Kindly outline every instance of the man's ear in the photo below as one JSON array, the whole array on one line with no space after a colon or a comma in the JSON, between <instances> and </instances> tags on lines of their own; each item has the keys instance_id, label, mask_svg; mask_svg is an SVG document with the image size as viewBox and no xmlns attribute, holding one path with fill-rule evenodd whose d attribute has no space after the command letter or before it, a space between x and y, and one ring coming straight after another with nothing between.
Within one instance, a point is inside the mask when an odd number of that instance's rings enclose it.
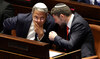
<instances>
[{"instance_id":1,"label":"man's ear","mask_svg":"<svg viewBox=\"0 0 100 59\"><path fill-rule=\"evenodd\" d=\"M60 14L60 18L63 19L64 19L64 15L62 14Z\"/></svg>"},{"instance_id":2,"label":"man's ear","mask_svg":"<svg viewBox=\"0 0 100 59\"><path fill-rule=\"evenodd\" d=\"M60 14L60 18L64 18L64 15L62 14Z\"/></svg>"}]
</instances>

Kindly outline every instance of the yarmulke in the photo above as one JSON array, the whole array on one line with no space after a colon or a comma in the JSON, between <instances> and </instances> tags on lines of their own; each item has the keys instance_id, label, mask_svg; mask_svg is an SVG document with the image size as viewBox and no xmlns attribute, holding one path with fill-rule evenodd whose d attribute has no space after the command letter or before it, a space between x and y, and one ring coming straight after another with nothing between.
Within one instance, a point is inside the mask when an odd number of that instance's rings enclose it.
<instances>
[{"instance_id":1,"label":"yarmulke","mask_svg":"<svg viewBox=\"0 0 100 59\"><path fill-rule=\"evenodd\" d=\"M44 3L38 2L40 3L36 3L34 6L34 7L43 8L47 8L47 7Z\"/></svg>"},{"instance_id":2,"label":"yarmulke","mask_svg":"<svg viewBox=\"0 0 100 59\"><path fill-rule=\"evenodd\" d=\"M63 5L56 5L55 8L57 8L67 6L65 4Z\"/></svg>"}]
</instances>

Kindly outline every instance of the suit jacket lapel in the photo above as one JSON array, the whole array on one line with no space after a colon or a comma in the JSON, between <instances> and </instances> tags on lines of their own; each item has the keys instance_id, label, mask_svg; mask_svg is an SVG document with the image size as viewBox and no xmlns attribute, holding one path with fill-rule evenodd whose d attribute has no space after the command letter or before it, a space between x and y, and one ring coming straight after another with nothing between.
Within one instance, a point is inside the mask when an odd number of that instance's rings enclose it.
<instances>
[{"instance_id":1,"label":"suit jacket lapel","mask_svg":"<svg viewBox=\"0 0 100 59\"><path fill-rule=\"evenodd\" d=\"M77 18L77 13L75 11L74 16L71 26L70 31L68 35L68 38L69 40L72 32L73 21L74 23L76 16Z\"/></svg>"},{"instance_id":2,"label":"suit jacket lapel","mask_svg":"<svg viewBox=\"0 0 100 59\"><path fill-rule=\"evenodd\" d=\"M32 20L32 13L30 16L26 18L24 29L23 35L24 33L26 39L27 36L29 31L29 30Z\"/></svg>"}]
</instances>

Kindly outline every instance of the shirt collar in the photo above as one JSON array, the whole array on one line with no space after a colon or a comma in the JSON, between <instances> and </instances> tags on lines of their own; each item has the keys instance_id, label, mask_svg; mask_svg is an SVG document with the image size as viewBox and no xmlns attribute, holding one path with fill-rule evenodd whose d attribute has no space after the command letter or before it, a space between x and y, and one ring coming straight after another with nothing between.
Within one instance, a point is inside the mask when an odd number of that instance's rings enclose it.
<instances>
[{"instance_id":1,"label":"shirt collar","mask_svg":"<svg viewBox=\"0 0 100 59\"><path fill-rule=\"evenodd\" d=\"M71 26L74 16L74 14L72 14L70 19L69 20L67 25L69 28L70 30Z\"/></svg>"}]
</instances>

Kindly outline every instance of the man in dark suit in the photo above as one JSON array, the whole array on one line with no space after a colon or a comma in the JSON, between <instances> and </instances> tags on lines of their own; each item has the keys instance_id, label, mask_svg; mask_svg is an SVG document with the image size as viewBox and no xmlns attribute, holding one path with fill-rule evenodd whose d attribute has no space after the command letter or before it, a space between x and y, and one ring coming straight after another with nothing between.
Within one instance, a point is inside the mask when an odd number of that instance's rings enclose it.
<instances>
[{"instance_id":1,"label":"man in dark suit","mask_svg":"<svg viewBox=\"0 0 100 59\"><path fill-rule=\"evenodd\" d=\"M43 42L51 43L49 39L48 38L48 34L52 29L53 31L53 28L55 25L53 18L49 13L48 15L48 10L47 6L43 3L37 3L33 6L32 11L32 13L22 14L17 15L16 17L8 18L4 21L3 26L4 24L4 28L3 32L6 34L11 34L11 30L15 29L16 31L16 36L26 38L30 40L35 40Z\"/></svg>"},{"instance_id":2,"label":"man in dark suit","mask_svg":"<svg viewBox=\"0 0 100 59\"><path fill-rule=\"evenodd\" d=\"M14 9L11 4L3 0L0 0L0 33L3 29L3 23L4 19L14 16Z\"/></svg>"},{"instance_id":3,"label":"man in dark suit","mask_svg":"<svg viewBox=\"0 0 100 59\"><path fill-rule=\"evenodd\" d=\"M63 51L67 52L79 49L81 49L81 55L82 57L86 57L90 56L95 55L94 46L94 41L91 30L88 24L79 14L75 13L73 14L70 9L67 5L62 3L58 3L58 4L53 7L55 8L52 8L51 13L52 14L54 18L56 23L60 25L61 27L65 27L63 26L66 25L65 29L66 29L64 33L67 33L64 35L62 35L66 37L67 38L63 38L56 33L55 31L51 31L49 34L49 39L52 41L54 41L54 44L60 47L62 47L60 48L64 50Z\"/></svg>"}]
</instances>

